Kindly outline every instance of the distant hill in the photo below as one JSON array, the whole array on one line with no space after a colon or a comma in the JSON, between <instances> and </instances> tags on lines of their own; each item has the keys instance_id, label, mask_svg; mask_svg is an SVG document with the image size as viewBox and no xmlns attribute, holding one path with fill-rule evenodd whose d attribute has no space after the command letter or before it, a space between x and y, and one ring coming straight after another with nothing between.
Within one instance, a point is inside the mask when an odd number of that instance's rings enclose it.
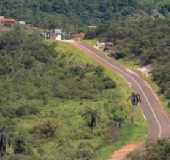
<instances>
[{"instance_id":1,"label":"distant hill","mask_svg":"<svg viewBox=\"0 0 170 160\"><path fill-rule=\"evenodd\" d=\"M96 0L90 1L92 0L35 0L37 1L31 0L15 0L11 1L7 0L1 0L0 5L0 15L4 15L26 20L29 23L39 26L47 28L52 28L56 26L60 26L65 27L71 29L75 29L79 25L83 25L85 24L90 25L100 23L104 21L108 21L118 17L123 16L133 15L137 10L139 6L137 0ZM68 26L69 23L69 28Z\"/></svg>"},{"instance_id":2,"label":"distant hill","mask_svg":"<svg viewBox=\"0 0 170 160\"><path fill-rule=\"evenodd\" d=\"M99 24L104 22L108 22L129 16L138 15L143 13L152 14L152 11L156 9L159 13L166 14L170 11L170 0L111 0L92 0L94 1L88 0L49 0L15 0L11 1L7 0L1 0L0 5L0 15L9 16L13 17L18 19L25 20L29 23L44 28L48 28L61 27L70 30L76 30L81 27L85 25L94 25Z\"/></svg>"}]
</instances>

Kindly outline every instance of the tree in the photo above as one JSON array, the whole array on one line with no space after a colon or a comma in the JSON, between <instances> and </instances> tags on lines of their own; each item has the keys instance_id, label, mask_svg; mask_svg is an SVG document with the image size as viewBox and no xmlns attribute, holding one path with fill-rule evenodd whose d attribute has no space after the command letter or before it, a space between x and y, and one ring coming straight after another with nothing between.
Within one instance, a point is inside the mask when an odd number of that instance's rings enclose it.
<instances>
[{"instance_id":1,"label":"tree","mask_svg":"<svg viewBox=\"0 0 170 160\"><path fill-rule=\"evenodd\" d=\"M99 117L98 112L95 110L90 108L86 108L88 109L84 109L86 110L82 112L84 113L81 114L82 117L86 119L88 127L93 131L94 127L95 129L97 125L97 120Z\"/></svg>"},{"instance_id":2,"label":"tree","mask_svg":"<svg viewBox=\"0 0 170 160\"><path fill-rule=\"evenodd\" d=\"M5 155L7 152L7 147L11 145L12 141L11 143L11 138L9 133L7 132L5 128L1 128L0 131L0 155L1 157Z\"/></svg>"},{"instance_id":3,"label":"tree","mask_svg":"<svg viewBox=\"0 0 170 160\"><path fill-rule=\"evenodd\" d=\"M113 110L112 113L112 119L116 126L116 127L120 127L118 128L122 127L122 125L125 120L125 113L124 115L123 111L119 110Z\"/></svg>"},{"instance_id":4,"label":"tree","mask_svg":"<svg viewBox=\"0 0 170 160\"><path fill-rule=\"evenodd\" d=\"M16 138L15 136L14 149L14 153L17 154L22 154L26 152L26 143L24 139L23 135L19 134L19 136L18 134Z\"/></svg>"}]
</instances>

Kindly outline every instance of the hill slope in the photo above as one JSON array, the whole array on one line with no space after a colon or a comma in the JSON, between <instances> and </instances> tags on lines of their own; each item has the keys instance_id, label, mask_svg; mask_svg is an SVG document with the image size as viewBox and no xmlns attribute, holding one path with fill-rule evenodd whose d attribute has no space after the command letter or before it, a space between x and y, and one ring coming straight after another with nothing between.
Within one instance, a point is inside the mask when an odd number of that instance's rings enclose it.
<instances>
[{"instance_id":1,"label":"hill slope","mask_svg":"<svg viewBox=\"0 0 170 160\"><path fill-rule=\"evenodd\" d=\"M100 23L101 21L105 21L110 20L115 17L116 18L120 16L125 16L133 14L137 10L138 5L136 0L118 0L120 1L112 0L104 0L106 1L98 0L92 0L94 1L88 0L50 0L52 1L44 0L35 0L37 1L29 0L15 0L11 1L7 0L1 0L0 15L4 15L26 20L29 23L43 27L47 27L52 28L56 26L63 26L69 28L68 24L72 24L72 27L76 27L77 25L92 24Z\"/></svg>"},{"instance_id":2,"label":"hill slope","mask_svg":"<svg viewBox=\"0 0 170 160\"><path fill-rule=\"evenodd\" d=\"M89 25L94 25L99 24L102 22L109 22L121 18L126 18L135 14L140 15L151 14L155 9L159 12L166 14L170 11L170 0L141 0L143 1L135 0L92 0L94 1L86 0L35 0L37 1L31 0L15 0L11 1L7 0L1 0L0 5L0 15L9 16L19 19L24 20L36 26L43 28L53 28L62 27L71 31L77 30L80 26Z\"/></svg>"},{"instance_id":3,"label":"hill slope","mask_svg":"<svg viewBox=\"0 0 170 160\"><path fill-rule=\"evenodd\" d=\"M87 160L104 159L111 153L113 149L132 140L140 139L145 133L145 127L143 124L143 118L139 108L136 108L134 112L135 124L131 124L131 117L132 117L130 104L127 100L129 96L129 92L127 86L122 79L116 76L108 76L104 69L97 65L87 57L82 55L80 51L75 49L67 44L53 44L50 42L44 42L36 33L30 34L17 28L12 32L0 35L0 127L0 139L4 142L0 144L0 158L4 160L9 160L13 159L22 160L54 160L52 159L61 160ZM104 154L102 150L106 146L112 146ZM96 156L100 154L99 158Z\"/></svg>"}]
</instances>

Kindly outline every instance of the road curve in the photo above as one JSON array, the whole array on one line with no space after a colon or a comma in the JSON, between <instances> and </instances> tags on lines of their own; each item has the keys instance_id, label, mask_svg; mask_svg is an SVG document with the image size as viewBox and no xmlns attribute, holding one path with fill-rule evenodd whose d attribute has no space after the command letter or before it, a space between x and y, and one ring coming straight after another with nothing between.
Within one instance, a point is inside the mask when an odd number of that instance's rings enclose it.
<instances>
[{"instance_id":1,"label":"road curve","mask_svg":"<svg viewBox=\"0 0 170 160\"><path fill-rule=\"evenodd\" d=\"M80 49L85 52L84 53L88 55L92 58L96 60L99 64L106 66L110 68L115 72L116 72L124 78L128 83L131 88L136 92L140 94L142 99L141 105L142 111L143 109L144 116L148 124L149 131L148 132L148 139L151 140L155 140L159 139L170 138L170 119L168 115L164 110L160 103L159 99L157 95L146 81L141 78L136 72L134 72L119 64L113 59L103 54L101 54L101 51L99 51L92 47L88 45L77 43L79 42L75 42L73 43L72 43L75 47Z\"/></svg>"}]
</instances>

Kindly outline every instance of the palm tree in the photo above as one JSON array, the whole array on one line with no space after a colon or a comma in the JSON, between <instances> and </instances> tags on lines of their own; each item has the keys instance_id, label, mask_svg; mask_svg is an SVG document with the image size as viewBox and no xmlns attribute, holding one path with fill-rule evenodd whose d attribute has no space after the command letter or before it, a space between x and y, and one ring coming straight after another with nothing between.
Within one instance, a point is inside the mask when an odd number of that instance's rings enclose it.
<instances>
[{"instance_id":1,"label":"palm tree","mask_svg":"<svg viewBox=\"0 0 170 160\"><path fill-rule=\"evenodd\" d=\"M139 105L137 104L141 102L141 98L140 94L136 93L133 92L131 96L130 95L131 104L135 106Z\"/></svg>"},{"instance_id":2,"label":"palm tree","mask_svg":"<svg viewBox=\"0 0 170 160\"><path fill-rule=\"evenodd\" d=\"M97 111L90 108L88 108L80 115L87 120L87 124L89 128L93 131L94 127L95 129L97 125L97 120L99 117Z\"/></svg>"},{"instance_id":3,"label":"palm tree","mask_svg":"<svg viewBox=\"0 0 170 160\"><path fill-rule=\"evenodd\" d=\"M7 147L11 145L11 139L9 133L4 129L6 128L1 128L0 131L0 157L4 156L4 155L7 151Z\"/></svg>"}]
</instances>

